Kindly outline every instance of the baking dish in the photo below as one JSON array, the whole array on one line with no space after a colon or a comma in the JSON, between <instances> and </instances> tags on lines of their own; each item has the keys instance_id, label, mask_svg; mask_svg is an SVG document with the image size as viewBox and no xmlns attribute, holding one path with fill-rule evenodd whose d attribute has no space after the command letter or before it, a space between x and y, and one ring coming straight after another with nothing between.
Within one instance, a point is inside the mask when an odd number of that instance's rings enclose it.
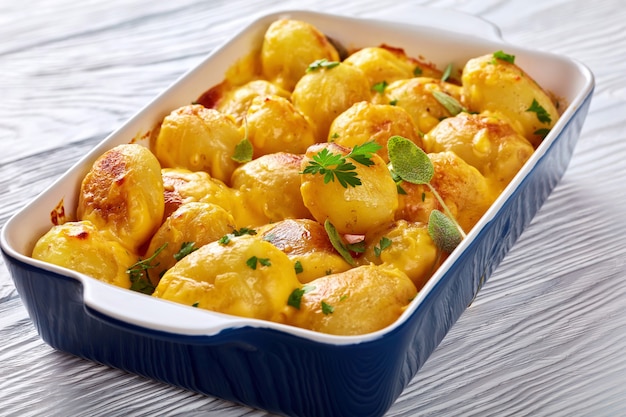
<instances>
[{"instance_id":1,"label":"baking dish","mask_svg":"<svg viewBox=\"0 0 626 417\"><path fill-rule=\"evenodd\" d=\"M304 11L281 11L261 16L215 51L90 152L56 182L16 214L4 226L1 238L2 250L17 289L42 339L53 347L84 358L195 391L289 416L373 416L385 413L471 301L557 183L566 169L587 113L593 90L593 76L585 66L566 58L507 45L491 32L488 38L469 33L450 32L424 25L361 19ZM259 45L266 27L277 18L286 16L307 21L348 47L371 46L383 43L404 48L408 55L422 56L442 68L451 62L459 69L468 58L503 49L515 55L518 63L546 88L569 104L562 117L529 161L458 248L439 269L396 323L378 332L360 336L332 336L263 321L240 318L195 309L117 288L65 269L35 261L28 257L37 238L50 227L50 214L62 201L66 211L75 208L79 183L96 156L118 144L146 141L151 129L173 109L194 101L204 90L220 82L231 64ZM427 8L420 19L429 21Z\"/></svg>"}]
</instances>

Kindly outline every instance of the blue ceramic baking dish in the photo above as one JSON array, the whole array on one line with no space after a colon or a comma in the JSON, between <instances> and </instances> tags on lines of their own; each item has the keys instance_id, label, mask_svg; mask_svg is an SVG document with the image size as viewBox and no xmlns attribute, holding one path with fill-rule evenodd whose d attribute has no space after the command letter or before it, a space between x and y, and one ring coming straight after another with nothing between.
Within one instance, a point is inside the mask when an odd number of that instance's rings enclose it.
<instances>
[{"instance_id":1,"label":"blue ceramic baking dish","mask_svg":"<svg viewBox=\"0 0 626 417\"><path fill-rule=\"evenodd\" d=\"M14 283L42 339L52 347L93 361L204 394L290 416L380 416L387 411L472 300L558 182L567 167L587 113L594 86L593 76L583 64L560 56L520 48L503 42L491 25L485 24L489 36L474 32L477 19L455 15L455 33L433 28L440 11L428 25L368 20L304 11L284 11L261 16L191 70L101 143L44 192L13 216L2 230L1 247ZM69 270L33 260L29 256L37 239L51 226L50 214L61 202L70 213L76 205L78 185L96 156L116 145L141 140L172 109L192 102L207 88L220 82L228 68L238 59L259 46L264 31L273 20L286 16L307 21L350 48L386 44L404 48L409 55L421 55L441 67L451 62L459 68L470 58L503 49L517 57L516 61L544 87L568 103L562 117L514 180L393 325L374 333L358 336L332 336L269 322L240 318L191 308L121 289ZM420 16L425 23L431 16L426 9Z\"/></svg>"}]
</instances>

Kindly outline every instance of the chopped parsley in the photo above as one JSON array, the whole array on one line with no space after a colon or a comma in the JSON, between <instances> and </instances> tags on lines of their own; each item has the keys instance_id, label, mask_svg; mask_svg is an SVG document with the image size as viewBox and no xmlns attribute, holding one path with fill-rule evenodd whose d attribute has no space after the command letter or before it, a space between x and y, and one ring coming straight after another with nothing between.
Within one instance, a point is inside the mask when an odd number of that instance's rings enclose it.
<instances>
[{"instance_id":1,"label":"chopped parsley","mask_svg":"<svg viewBox=\"0 0 626 417\"><path fill-rule=\"evenodd\" d=\"M243 228L233 230L233 232L225 235L218 239L218 243L222 245L228 245L233 237L236 237L246 235L256 235L257 233L255 229L245 227L241 227Z\"/></svg>"},{"instance_id":2,"label":"chopped parsley","mask_svg":"<svg viewBox=\"0 0 626 417\"><path fill-rule=\"evenodd\" d=\"M315 286L311 285L304 285L303 287L294 289L288 298L287 303L288 305L293 307L297 309L300 309L302 299L303 295L315 289Z\"/></svg>"},{"instance_id":3,"label":"chopped parsley","mask_svg":"<svg viewBox=\"0 0 626 417\"><path fill-rule=\"evenodd\" d=\"M365 166L370 166L374 164L371 158L375 152L382 147L375 142L371 141L360 145L356 145L348 155L343 155L338 153L334 153L325 148L313 155L312 159L302 172L302 174L319 174L324 176L324 183L326 184L336 179L344 188L355 187L362 184L357 174L355 165L347 160L350 159Z\"/></svg>"},{"instance_id":4,"label":"chopped parsley","mask_svg":"<svg viewBox=\"0 0 626 417\"><path fill-rule=\"evenodd\" d=\"M493 53L493 57L497 59L498 59L514 64L515 59L515 55L508 54L504 52L501 50L498 51Z\"/></svg>"},{"instance_id":5,"label":"chopped parsley","mask_svg":"<svg viewBox=\"0 0 626 417\"><path fill-rule=\"evenodd\" d=\"M552 120L551 119L550 114L538 103L536 99L533 99L533 101L530 106L526 111L532 112L536 113L538 120L542 123L546 124L550 124Z\"/></svg>"},{"instance_id":6,"label":"chopped parsley","mask_svg":"<svg viewBox=\"0 0 626 417\"><path fill-rule=\"evenodd\" d=\"M374 250L375 256L380 257L382 251L390 247L392 243L392 240L386 237L382 237L379 242L379 244L374 247Z\"/></svg>"},{"instance_id":7,"label":"chopped parsley","mask_svg":"<svg viewBox=\"0 0 626 417\"><path fill-rule=\"evenodd\" d=\"M326 315L331 314L334 312L334 307L324 301L321 301L321 305L322 313Z\"/></svg>"},{"instance_id":8,"label":"chopped parsley","mask_svg":"<svg viewBox=\"0 0 626 417\"><path fill-rule=\"evenodd\" d=\"M126 271L129 275L131 283L131 290L143 293L149 295L153 293L156 287L151 282L147 274L147 270L155 268L160 264L158 262L154 264L152 263L159 253L167 247L168 243L166 242L161 247L157 248L153 254L148 258L144 259L140 259L134 264L129 267Z\"/></svg>"},{"instance_id":9,"label":"chopped parsley","mask_svg":"<svg viewBox=\"0 0 626 417\"><path fill-rule=\"evenodd\" d=\"M387 81L382 81L373 85L372 90L376 91L376 92L381 94L384 93L385 90L388 85Z\"/></svg>"},{"instance_id":10,"label":"chopped parsley","mask_svg":"<svg viewBox=\"0 0 626 417\"><path fill-rule=\"evenodd\" d=\"M179 251L173 255L173 256L176 261L179 261L191 253L199 249L199 248L194 246L196 242L183 242Z\"/></svg>"},{"instance_id":11,"label":"chopped parsley","mask_svg":"<svg viewBox=\"0 0 626 417\"><path fill-rule=\"evenodd\" d=\"M340 63L336 61L329 61L326 59L318 59L309 65L306 70L307 74L309 72L316 71L323 68L328 69L334 68L335 67L339 65Z\"/></svg>"},{"instance_id":12,"label":"chopped parsley","mask_svg":"<svg viewBox=\"0 0 626 417\"><path fill-rule=\"evenodd\" d=\"M304 270L301 262L299 261L300 260L296 261L294 265L294 269L297 275L303 272Z\"/></svg>"},{"instance_id":13,"label":"chopped parsley","mask_svg":"<svg viewBox=\"0 0 626 417\"><path fill-rule=\"evenodd\" d=\"M413 75L417 77L422 75L423 73L422 67L416 66L413 71Z\"/></svg>"},{"instance_id":14,"label":"chopped parsley","mask_svg":"<svg viewBox=\"0 0 626 417\"><path fill-rule=\"evenodd\" d=\"M259 258L255 256L251 256L246 262L247 266L254 270L258 269L257 268L258 263L259 264L263 266L271 266L271 262L269 258Z\"/></svg>"}]
</instances>

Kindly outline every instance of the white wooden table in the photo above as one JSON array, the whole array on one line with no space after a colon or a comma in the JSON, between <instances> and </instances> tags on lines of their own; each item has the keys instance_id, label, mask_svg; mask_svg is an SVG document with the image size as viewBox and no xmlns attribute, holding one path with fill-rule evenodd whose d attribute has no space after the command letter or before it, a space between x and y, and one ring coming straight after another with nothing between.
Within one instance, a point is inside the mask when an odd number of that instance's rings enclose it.
<instances>
[{"instance_id":1,"label":"white wooden table","mask_svg":"<svg viewBox=\"0 0 626 417\"><path fill-rule=\"evenodd\" d=\"M548 0L533 2L526 0L413 1L417 5L456 9L482 17L498 25L506 42L558 53L583 61L595 73L597 85L591 109L568 171L540 212L464 314L389 412L389 416L493 416L514 415L553 416L626 416L626 132L626 4L620 0ZM92 147L248 20L251 14L277 8L304 8L362 16L394 15L395 2L383 0L214 1L188 0L158 2L151 0L34 0L27 2L0 1L0 225ZM198 395L54 351L40 340L4 267L0 267L0 416L192 415L203 416L262 416L268 414L217 399Z\"/></svg>"}]
</instances>

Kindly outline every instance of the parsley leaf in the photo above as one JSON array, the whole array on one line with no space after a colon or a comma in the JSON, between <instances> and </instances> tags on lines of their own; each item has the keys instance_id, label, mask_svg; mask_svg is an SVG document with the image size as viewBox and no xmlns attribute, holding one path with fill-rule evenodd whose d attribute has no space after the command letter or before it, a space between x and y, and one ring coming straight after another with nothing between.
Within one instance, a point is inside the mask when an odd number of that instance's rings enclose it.
<instances>
[{"instance_id":1,"label":"parsley leaf","mask_svg":"<svg viewBox=\"0 0 626 417\"><path fill-rule=\"evenodd\" d=\"M294 269L297 275L303 272L304 270L301 262L299 261L300 260L296 261L294 265Z\"/></svg>"},{"instance_id":2,"label":"parsley leaf","mask_svg":"<svg viewBox=\"0 0 626 417\"><path fill-rule=\"evenodd\" d=\"M335 67L339 65L340 63L336 61L329 61L326 59L318 59L313 62L307 67L306 72L310 72L318 70L323 68L330 69Z\"/></svg>"},{"instance_id":3,"label":"parsley leaf","mask_svg":"<svg viewBox=\"0 0 626 417\"><path fill-rule=\"evenodd\" d=\"M382 81L373 85L372 90L376 91L376 92L381 94L384 93L385 90L388 85L389 84L385 81Z\"/></svg>"},{"instance_id":4,"label":"parsley leaf","mask_svg":"<svg viewBox=\"0 0 626 417\"><path fill-rule=\"evenodd\" d=\"M302 299L303 295L315 289L316 287L312 285L304 285L303 287L294 289L288 298L287 303L288 305L293 307L297 309L300 309Z\"/></svg>"},{"instance_id":5,"label":"parsley leaf","mask_svg":"<svg viewBox=\"0 0 626 417\"><path fill-rule=\"evenodd\" d=\"M183 242L179 251L173 255L176 261L179 261L191 253L199 249L199 248L194 246L196 242Z\"/></svg>"},{"instance_id":6,"label":"parsley leaf","mask_svg":"<svg viewBox=\"0 0 626 417\"><path fill-rule=\"evenodd\" d=\"M334 307L324 301L321 301L321 303L322 313L326 315L331 314L334 312Z\"/></svg>"},{"instance_id":7,"label":"parsley leaf","mask_svg":"<svg viewBox=\"0 0 626 417\"><path fill-rule=\"evenodd\" d=\"M413 75L417 77L421 76L423 73L422 67L416 66L413 71Z\"/></svg>"},{"instance_id":8,"label":"parsley leaf","mask_svg":"<svg viewBox=\"0 0 626 417\"><path fill-rule=\"evenodd\" d=\"M259 258L255 256L251 256L246 262L247 266L254 270L258 269L257 268L257 264L261 264L263 266L271 266L271 263L269 258Z\"/></svg>"},{"instance_id":9,"label":"parsley leaf","mask_svg":"<svg viewBox=\"0 0 626 417\"><path fill-rule=\"evenodd\" d=\"M380 257L382 251L390 247L392 243L392 240L384 236L380 240L378 245L374 247L374 250L375 256Z\"/></svg>"},{"instance_id":10,"label":"parsley leaf","mask_svg":"<svg viewBox=\"0 0 626 417\"><path fill-rule=\"evenodd\" d=\"M168 243L166 242L160 247L148 258L144 259L140 259L134 264L129 267L126 271L129 275L131 283L131 290L143 293L149 295L153 293L156 287L151 282L147 274L148 269L156 268L159 264L159 263L154 264L152 263L159 253L167 247Z\"/></svg>"},{"instance_id":11,"label":"parsley leaf","mask_svg":"<svg viewBox=\"0 0 626 417\"><path fill-rule=\"evenodd\" d=\"M551 122L551 118L549 113L538 103L536 99L533 99L533 101L529 108L525 110L527 111L536 113L538 119L541 123L550 124Z\"/></svg>"},{"instance_id":12,"label":"parsley leaf","mask_svg":"<svg viewBox=\"0 0 626 417\"><path fill-rule=\"evenodd\" d=\"M515 59L515 55L508 54L504 52L501 50L498 51L493 53L493 57L510 63L514 64Z\"/></svg>"}]
</instances>

